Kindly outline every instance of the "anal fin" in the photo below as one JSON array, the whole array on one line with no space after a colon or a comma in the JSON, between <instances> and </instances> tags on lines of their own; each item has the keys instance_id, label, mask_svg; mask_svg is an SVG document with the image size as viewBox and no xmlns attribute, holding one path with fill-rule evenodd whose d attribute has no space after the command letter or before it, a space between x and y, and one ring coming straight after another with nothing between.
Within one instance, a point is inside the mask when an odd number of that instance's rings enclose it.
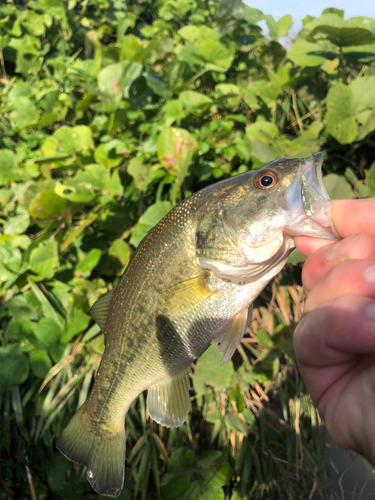
<instances>
[{"instance_id":1,"label":"anal fin","mask_svg":"<svg viewBox=\"0 0 375 500\"><path fill-rule=\"evenodd\" d=\"M253 304L249 308L245 308L238 313L229 323L211 342L212 343L219 342L220 344L216 352L217 355L222 352L224 353L221 361L221 365L227 363L232 357L238 345L241 341L252 318Z\"/></svg>"},{"instance_id":2,"label":"anal fin","mask_svg":"<svg viewBox=\"0 0 375 500\"><path fill-rule=\"evenodd\" d=\"M184 372L158 385L152 387L148 390L147 401L148 410L151 418L161 425L168 427L177 427L183 424L186 419L190 406L190 400L189 393L190 383L187 369Z\"/></svg>"}]
</instances>

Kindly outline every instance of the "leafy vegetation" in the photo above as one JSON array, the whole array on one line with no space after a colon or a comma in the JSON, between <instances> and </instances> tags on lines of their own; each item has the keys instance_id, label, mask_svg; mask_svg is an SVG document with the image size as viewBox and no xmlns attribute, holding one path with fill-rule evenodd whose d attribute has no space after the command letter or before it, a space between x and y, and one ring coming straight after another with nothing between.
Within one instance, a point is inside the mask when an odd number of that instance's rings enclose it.
<instances>
[{"instance_id":1,"label":"leafy vegetation","mask_svg":"<svg viewBox=\"0 0 375 500\"><path fill-rule=\"evenodd\" d=\"M375 165L372 153L375 143L375 19L355 18L344 21L342 11L327 8L319 18L305 17L302 30L287 51L278 40L287 34L293 18L289 15L277 20L237 1L199 0L83 0L17 0L0 4L0 227L1 338L0 353L0 499L80 499L91 491L81 470L55 451L54 441L78 406L86 399L103 349L103 338L87 312L96 299L117 284L136 246L149 229L179 201L208 184L283 156L303 157L322 149L325 156L326 184L332 197L375 196ZM250 330L231 362L221 368L212 346L196 363L192 377L192 406L186 426L168 431L148 419L143 396L131 407L126 423L128 440L127 475L122 498L203 499L311 498L314 489L324 491L324 431L304 389L294 363L291 334L304 306L298 268L290 269L259 298ZM270 34L266 36L258 24L265 20Z\"/></svg>"}]
</instances>

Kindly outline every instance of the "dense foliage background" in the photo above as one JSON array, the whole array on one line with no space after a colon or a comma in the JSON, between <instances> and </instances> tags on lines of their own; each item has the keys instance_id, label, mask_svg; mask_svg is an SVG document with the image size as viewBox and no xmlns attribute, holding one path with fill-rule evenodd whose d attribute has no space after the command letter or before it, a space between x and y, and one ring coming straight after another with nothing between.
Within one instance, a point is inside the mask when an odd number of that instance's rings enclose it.
<instances>
[{"instance_id":1,"label":"dense foliage background","mask_svg":"<svg viewBox=\"0 0 375 500\"><path fill-rule=\"evenodd\" d=\"M95 498L81 468L69 462L53 448L56 437L88 393L103 349L103 338L88 312L93 302L116 284L141 238L177 202L206 185L283 156L300 157L322 150L325 156L326 184L333 197L375 196L375 166L371 166L375 142L375 20L361 17L343 21L344 12L327 8L319 18L305 17L302 30L293 42L285 37L293 21L289 14L278 21L236 0L69 0L9 0L0 4L0 224L1 342L0 351L0 499L64 499ZM324 432L295 368L290 336L303 308L303 294L299 280L300 269L290 267L258 300L250 330L231 362L220 368L214 345L195 363L192 379L192 404L187 424L169 432L148 419L143 396L133 405L126 419L128 461L125 488L120 498L204 499L311 498L314 490L324 491ZM264 34L258 24L266 20L269 35Z\"/></svg>"}]
</instances>

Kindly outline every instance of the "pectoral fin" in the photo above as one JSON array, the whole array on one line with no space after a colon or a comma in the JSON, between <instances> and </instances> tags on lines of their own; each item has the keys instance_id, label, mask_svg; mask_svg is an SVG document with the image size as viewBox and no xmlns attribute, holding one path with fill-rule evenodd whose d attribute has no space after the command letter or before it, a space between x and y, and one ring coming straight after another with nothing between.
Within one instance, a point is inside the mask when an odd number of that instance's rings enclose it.
<instances>
[{"instance_id":1,"label":"pectoral fin","mask_svg":"<svg viewBox=\"0 0 375 500\"><path fill-rule=\"evenodd\" d=\"M253 308L252 303L251 306L240 311L220 333L213 339L211 343L219 342L220 344L216 352L216 354L223 352L224 353L221 361L221 365L227 363L232 357L238 345L241 341L251 320Z\"/></svg>"},{"instance_id":2,"label":"pectoral fin","mask_svg":"<svg viewBox=\"0 0 375 500\"><path fill-rule=\"evenodd\" d=\"M173 286L161 295L161 301L164 308L168 311L168 315L176 315L182 310L186 313L193 310L205 300L212 296L216 292L208 289L205 285L205 275L202 275L179 283Z\"/></svg>"},{"instance_id":3,"label":"pectoral fin","mask_svg":"<svg viewBox=\"0 0 375 500\"><path fill-rule=\"evenodd\" d=\"M180 374L161 384L152 387L148 390L147 401L148 410L151 418L160 424L167 427L178 427L185 421L190 407L190 402L189 391L190 383L187 369Z\"/></svg>"},{"instance_id":4,"label":"pectoral fin","mask_svg":"<svg viewBox=\"0 0 375 500\"><path fill-rule=\"evenodd\" d=\"M112 296L114 289L98 299L90 309L90 313L101 329L104 334L106 324L109 307Z\"/></svg>"}]
</instances>

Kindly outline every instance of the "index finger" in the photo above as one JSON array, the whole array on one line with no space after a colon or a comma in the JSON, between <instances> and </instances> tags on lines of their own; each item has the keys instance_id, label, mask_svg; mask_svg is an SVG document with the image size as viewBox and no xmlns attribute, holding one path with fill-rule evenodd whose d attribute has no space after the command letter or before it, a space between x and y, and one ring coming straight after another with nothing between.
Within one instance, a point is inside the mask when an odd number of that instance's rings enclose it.
<instances>
[{"instance_id":1,"label":"index finger","mask_svg":"<svg viewBox=\"0 0 375 500\"><path fill-rule=\"evenodd\" d=\"M360 233L367 233L375 240L375 198L352 200L331 200L331 212L332 222L338 234L343 238ZM295 236L295 243L298 249L303 255L308 256L323 246L332 245L332 241L306 236Z\"/></svg>"},{"instance_id":2,"label":"index finger","mask_svg":"<svg viewBox=\"0 0 375 500\"><path fill-rule=\"evenodd\" d=\"M368 198L370 199L348 200L331 200L331 215L333 224L340 237L345 238L351 235L363 232L368 234L375 239L375 198Z\"/></svg>"}]
</instances>

